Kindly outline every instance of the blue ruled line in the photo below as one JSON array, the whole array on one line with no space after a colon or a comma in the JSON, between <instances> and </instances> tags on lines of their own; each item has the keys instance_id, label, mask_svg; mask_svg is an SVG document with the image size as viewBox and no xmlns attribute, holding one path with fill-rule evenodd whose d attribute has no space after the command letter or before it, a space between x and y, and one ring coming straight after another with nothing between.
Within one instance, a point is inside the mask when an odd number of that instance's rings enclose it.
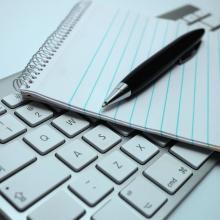
<instances>
[{"instance_id":1,"label":"blue ruled line","mask_svg":"<svg viewBox=\"0 0 220 220\"><path fill-rule=\"evenodd\" d=\"M98 82L101 76L102 75L106 65L108 63L109 59L111 56L116 44L123 29L128 18L129 14L129 12L126 13L128 14L126 14L124 19L121 25L112 45L105 61L102 66L98 76L94 84L86 101L83 108L85 109L83 110L85 110L95 89Z\"/></svg>"},{"instance_id":2,"label":"blue ruled line","mask_svg":"<svg viewBox=\"0 0 220 220\"><path fill-rule=\"evenodd\" d=\"M162 132L164 121L166 110L168 95L169 94L170 82L171 78L172 70L169 72L169 76L168 78L166 92L164 104L162 116L160 129L161 133L162 133ZM179 21L178 24L176 28L176 32L175 36L177 37L178 35L180 23Z\"/></svg>"},{"instance_id":3,"label":"blue ruled line","mask_svg":"<svg viewBox=\"0 0 220 220\"><path fill-rule=\"evenodd\" d=\"M147 125L150 111L153 98L155 87L156 82L155 84L154 82L153 86L150 99L149 105L146 118L145 119L145 124L144 126L146 129ZM168 23L167 23L165 31L163 40L162 45L163 47L165 45L165 41L167 36L168 27Z\"/></svg>"},{"instance_id":4,"label":"blue ruled line","mask_svg":"<svg viewBox=\"0 0 220 220\"><path fill-rule=\"evenodd\" d=\"M192 122L191 135L191 139L193 142L194 138L194 131L195 117L195 113L196 97L197 81L198 64L198 56L199 56L197 53L195 60L195 69L194 73L195 71L194 76L194 88L193 103L193 109Z\"/></svg>"},{"instance_id":5,"label":"blue ruled line","mask_svg":"<svg viewBox=\"0 0 220 220\"><path fill-rule=\"evenodd\" d=\"M135 25L139 16L140 15L137 15L135 20L134 23L133 27L131 27L131 29L128 35L127 41L126 42L122 53L120 57L119 61L116 66L116 68L113 74L113 76L109 85L107 91L105 95L105 100L109 94L111 88L117 73L118 73L119 68L126 52L131 38L133 34ZM99 113L99 115L102 110L102 108L100 108Z\"/></svg>"},{"instance_id":6,"label":"blue ruled line","mask_svg":"<svg viewBox=\"0 0 220 220\"><path fill-rule=\"evenodd\" d=\"M135 20L132 27L132 32L131 34L132 36L135 29L137 22L139 18L139 15L138 15ZM116 108L115 112L114 113L114 119L116 119L119 108L119 104Z\"/></svg>"},{"instance_id":7,"label":"blue ruled line","mask_svg":"<svg viewBox=\"0 0 220 220\"><path fill-rule=\"evenodd\" d=\"M83 74L80 80L79 81L79 82L73 93L68 102L69 105L71 105L73 99L78 91L80 86L81 86L82 82L87 74L96 57L104 42L110 31L112 26L118 15L120 10L117 10L112 19L105 33L104 34L102 39L93 56L89 64Z\"/></svg>"},{"instance_id":8,"label":"blue ruled line","mask_svg":"<svg viewBox=\"0 0 220 220\"><path fill-rule=\"evenodd\" d=\"M143 40L143 38L145 34L148 22L149 21L145 22L145 24L142 32L140 37L138 45L136 49L135 56L134 55L132 63L131 65L131 69L132 69L136 61L138 52L139 52L140 47ZM130 117L129 122L131 125L131 122L133 115L137 100L137 96L134 101L133 108L132 106L132 111Z\"/></svg>"},{"instance_id":9,"label":"blue ruled line","mask_svg":"<svg viewBox=\"0 0 220 220\"><path fill-rule=\"evenodd\" d=\"M182 97L183 84L184 80L185 66L186 65L182 64L181 79L180 92L179 97L178 110L177 114L176 129L176 137L178 134L179 123L180 111L181 107Z\"/></svg>"},{"instance_id":10,"label":"blue ruled line","mask_svg":"<svg viewBox=\"0 0 220 220\"><path fill-rule=\"evenodd\" d=\"M180 90L179 98L178 109L177 113L176 128L176 136L178 136L179 128L179 124L181 109L182 99L182 95L183 91L182 93L184 80L185 72L185 64L182 64L181 70L182 69L181 73L181 77Z\"/></svg>"},{"instance_id":11,"label":"blue ruled line","mask_svg":"<svg viewBox=\"0 0 220 220\"><path fill-rule=\"evenodd\" d=\"M218 51L219 53L218 52L219 60L219 77L220 75L220 31L218 34Z\"/></svg>"},{"instance_id":12,"label":"blue ruled line","mask_svg":"<svg viewBox=\"0 0 220 220\"><path fill-rule=\"evenodd\" d=\"M210 102L209 97L210 94L209 93L210 77L210 65L209 61L210 57L209 44L210 43L209 40L210 40L209 37L209 32L207 35L207 119L206 123L207 125L206 129L208 130L206 130L207 136L207 144L209 144L209 112L210 114L209 110L209 106Z\"/></svg>"},{"instance_id":13,"label":"blue ruled line","mask_svg":"<svg viewBox=\"0 0 220 220\"><path fill-rule=\"evenodd\" d=\"M153 42L155 33L157 29L158 24L158 20L157 19L156 24L154 28L153 36L151 40L150 48L149 48L147 57L149 57L150 51L151 53L151 49ZM116 111L114 117L115 120L118 112L119 106L117 106ZM130 69L131 70L132 70L133 66L131 64Z\"/></svg>"}]
</instances>

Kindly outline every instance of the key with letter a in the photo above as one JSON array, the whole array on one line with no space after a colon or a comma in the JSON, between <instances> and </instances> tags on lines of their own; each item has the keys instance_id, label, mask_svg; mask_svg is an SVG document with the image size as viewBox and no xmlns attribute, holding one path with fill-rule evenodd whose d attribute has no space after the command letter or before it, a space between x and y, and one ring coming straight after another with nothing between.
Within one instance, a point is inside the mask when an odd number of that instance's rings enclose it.
<instances>
[{"instance_id":1,"label":"key with letter a","mask_svg":"<svg viewBox=\"0 0 220 220\"><path fill-rule=\"evenodd\" d=\"M76 172L81 170L85 167L87 166L95 160L97 159L97 152L96 154L95 150L82 140L76 140L70 143L71 144L66 145L62 148L56 153L56 156L68 166Z\"/></svg>"}]
</instances>

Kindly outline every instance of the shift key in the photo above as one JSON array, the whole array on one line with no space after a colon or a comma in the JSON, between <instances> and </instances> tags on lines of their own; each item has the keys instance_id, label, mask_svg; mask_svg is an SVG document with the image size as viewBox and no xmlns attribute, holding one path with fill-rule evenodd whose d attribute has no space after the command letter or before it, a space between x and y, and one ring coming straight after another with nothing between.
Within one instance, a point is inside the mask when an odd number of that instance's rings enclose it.
<instances>
[{"instance_id":1,"label":"shift key","mask_svg":"<svg viewBox=\"0 0 220 220\"><path fill-rule=\"evenodd\" d=\"M23 211L37 201L49 193L64 182L70 177L69 171L58 161L57 162L54 158L50 158L39 163L35 162L32 166L30 166L14 176L7 180L1 185L0 190L3 196L13 204L18 211Z\"/></svg>"}]
</instances>

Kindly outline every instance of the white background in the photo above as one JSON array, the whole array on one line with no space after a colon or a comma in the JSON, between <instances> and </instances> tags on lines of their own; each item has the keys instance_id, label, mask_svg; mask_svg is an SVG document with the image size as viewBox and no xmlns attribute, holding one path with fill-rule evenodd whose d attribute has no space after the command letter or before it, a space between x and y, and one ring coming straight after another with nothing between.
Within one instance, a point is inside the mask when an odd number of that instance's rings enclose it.
<instances>
[{"instance_id":1,"label":"white background","mask_svg":"<svg viewBox=\"0 0 220 220\"><path fill-rule=\"evenodd\" d=\"M0 0L0 78L19 71L23 69L30 58L37 50L41 45L49 34L56 28L59 23L65 16L71 8L75 1L76 0L40 0L36 1L32 0L21 0L17 1L9 0ZM208 219L215 220L220 220L220 212L219 208L220 200L220 162L217 165L176 210L170 217L170 219L197 219L204 220ZM144 11L151 15L157 15L188 2L196 5L203 9L214 13L218 16L220 6L220 2L217 0L208 1L195 0L191 1L169 0L156 0L152 1L142 0L108 0L107 2L111 4L117 4L120 6ZM104 0L96 0L100 2Z\"/></svg>"}]
</instances>

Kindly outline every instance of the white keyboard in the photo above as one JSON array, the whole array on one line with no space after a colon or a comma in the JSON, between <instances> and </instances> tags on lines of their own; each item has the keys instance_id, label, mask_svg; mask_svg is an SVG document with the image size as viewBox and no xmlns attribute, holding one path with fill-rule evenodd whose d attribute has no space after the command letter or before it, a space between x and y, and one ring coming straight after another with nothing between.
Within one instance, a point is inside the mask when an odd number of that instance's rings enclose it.
<instances>
[{"instance_id":1,"label":"white keyboard","mask_svg":"<svg viewBox=\"0 0 220 220\"><path fill-rule=\"evenodd\" d=\"M19 94L14 93L10 86L12 81L10 78L0 81L1 98L0 110L0 219L31 220L49 220L90 219L97 220L128 219L132 220L155 219L165 219L171 212L211 169L217 161L217 156L210 151L185 144L179 143L150 134L146 134L126 128L76 114L68 112L58 112L44 104L23 100Z\"/></svg>"}]
</instances>

